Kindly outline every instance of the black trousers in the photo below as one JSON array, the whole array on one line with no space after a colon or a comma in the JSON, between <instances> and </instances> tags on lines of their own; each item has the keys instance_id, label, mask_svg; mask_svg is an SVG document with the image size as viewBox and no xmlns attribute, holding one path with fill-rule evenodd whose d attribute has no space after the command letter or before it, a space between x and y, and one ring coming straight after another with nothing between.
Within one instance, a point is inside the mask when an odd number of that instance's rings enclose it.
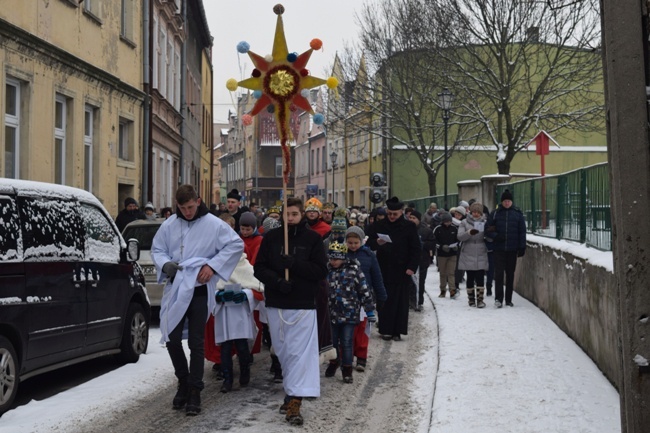
<instances>
[{"instance_id":1,"label":"black trousers","mask_svg":"<svg viewBox=\"0 0 650 433\"><path fill-rule=\"evenodd\" d=\"M169 335L169 341L166 346L174 368L176 377L180 380L187 380L189 385L202 390L204 387L203 377L204 369L204 340L206 319L208 315L207 296L207 286L203 285L195 288L193 297L184 316L176 327ZM189 367L182 343L183 331L185 326L186 320L188 325L188 346L190 350L190 356Z\"/></svg>"},{"instance_id":2,"label":"black trousers","mask_svg":"<svg viewBox=\"0 0 650 433\"><path fill-rule=\"evenodd\" d=\"M505 302L508 303L512 301L514 278L515 271L517 260L517 251L494 251L494 269L495 273L494 277L495 289L495 301L504 302L504 274L505 276Z\"/></svg>"},{"instance_id":3,"label":"black trousers","mask_svg":"<svg viewBox=\"0 0 650 433\"><path fill-rule=\"evenodd\" d=\"M240 367L250 363L250 353L247 339L235 339L233 340L228 340L221 343L221 369L225 376L228 375L232 380L233 372L232 349L233 345L237 350Z\"/></svg>"},{"instance_id":4,"label":"black trousers","mask_svg":"<svg viewBox=\"0 0 650 433\"><path fill-rule=\"evenodd\" d=\"M418 305L423 305L424 301L425 286L425 282L427 277L428 269L431 262L427 260L426 262L421 262L418 269L419 278L418 279Z\"/></svg>"}]
</instances>

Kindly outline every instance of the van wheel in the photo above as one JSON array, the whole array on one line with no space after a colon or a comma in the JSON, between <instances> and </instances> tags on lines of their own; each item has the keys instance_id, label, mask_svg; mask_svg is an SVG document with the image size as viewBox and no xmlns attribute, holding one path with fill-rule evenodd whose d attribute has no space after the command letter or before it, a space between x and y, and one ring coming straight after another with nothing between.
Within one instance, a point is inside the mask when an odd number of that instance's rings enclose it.
<instances>
[{"instance_id":1,"label":"van wheel","mask_svg":"<svg viewBox=\"0 0 650 433\"><path fill-rule=\"evenodd\" d=\"M0 336L0 415L7 411L11 405L17 393L19 383L18 368L18 360L13 346L9 340L3 336Z\"/></svg>"},{"instance_id":2,"label":"van wheel","mask_svg":"<svg viewBox=\"0 0 650 433\"><path fill-rule=\"evenodd\" d=\"M119 360L124 363L134 363L138 361L140 355L146 353L148 345L149 329L149 323L144 313L143 307L139 304L135 303L131 303L128 310L121 343L121 352L118 356Z\"/></svg>"}]
</instances>

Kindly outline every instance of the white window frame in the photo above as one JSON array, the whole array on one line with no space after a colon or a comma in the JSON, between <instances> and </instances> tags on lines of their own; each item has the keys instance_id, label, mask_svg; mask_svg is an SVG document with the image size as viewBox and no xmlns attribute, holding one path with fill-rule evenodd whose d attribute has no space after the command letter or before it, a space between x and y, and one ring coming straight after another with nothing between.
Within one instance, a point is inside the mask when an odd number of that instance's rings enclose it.
<instances>
[{"instance_id":1,"label":"white window frame","mask_svg":"<svg viewBox=\"0 0 650 433\"><path fill-rule=\"evenodd\" d=\"M15 114L6 113L7 107L5 105L5 114L4 118L5 124L5 129L10 128L14 130L13 157L11 160L7 157L7 136L5 133L5 158L4 177L8 177L9 172L8 167L13 163L12 178L19 179L20 177L20 125L21 121L20 117L21 109L21 86L18 80L7 78L5 86L5 92L7 87L11 87L15 88L15 98L14 105L16 109Z\"/></svg>"},{"instance_id":2,"label":"white window frame","mask_svg":"<svg viewBox=\"0 0 650 433\"><path fill-rule=\"evenodd\" d=\"M167 75L166 77L167 68L166 49L167 45L167 32L164 26L163 22L160 23L159 44L159 48L160 52L158 69L160 76L159 75L158 85L157 89L163 97L167 97L166 96Z\"/></svg>"},{"instance_id":3,"label":"white window frame","mask_svg":"<svg viewBox=\"0 0 650 433\"><path fill-rule=\"evenodd\" d=\"M55 175L55 183L65 185L66 171L66 156L67 136L66 138L67 130L67 98L61 94L56 94L55 101L55 107L54 114L55 118L54 129ZM61 126L57 128L56 121L56 115L59 104L61 108ZM56 140L61 140L61 144L60 149L57 149ZM60 160L58 163L58 167L56 167L57 162L57 150L58 150ZM58 168L60 177L56 178L57 168Z\"/></svg>"},{"instance_id":4,"label":"white window frame","mask_svg":"<svg viewBox=\"0 0 650 433\"><path fill-rule=\"evenodd\" d=\"M167 80L165 84L166 86L166 93L168 101L173 105L175 105L174 102L174 60L175 56L174 49L174 44L172 38L168 38L166 48L167 52L166 56L167 64L166 63L167 71Z\"/></svg>"},{"instance_id":5,"label":"white window frame","mask_svg":"<svg viewBox=\"0 0 650 433\"><path fill-rule=\"evenodd\" d=\"M276 156L275 159L275 178L282 177L283 173L282 172L282 156Z\"/></svg>"},{"instance_id":6,"label":"white window frame","mask_svg":"<svg viewBox=\"0 0 650 433\"><path fill-rule=\"evenodd\" d=\"M133 123L127 119L121 118L119 119L118 136L118 159L125 161L131 161L131 148L130 150L131 142L131 130Z\"/></svg>"},{"instance_id":7,"label":"white window frame","mask_svg":"<svg viewBox=\"0 0 650 433\"><path fill-rule=\"evenodd\" d=\"M159 40L159 19L158 14L154 14L153 19L154 22L153 25L154 45L153 76L152 85L153 89L158 87L158 63L160 55Z\"/></svg>"},{"instance_id":8,"label":"white window frame","mask_svg":"<svg viewBox=\"0 0 650 433\"><path fill-rule=\"evenodd\" d=\"M89 192L93 193L93 186L94 172L93 168L94 158L94 132L95 110L96 108L86 103L84 110L84 135L83 139L84 143L84 189Z\"/></svg>"},{"instance_id":9,"label":"white window frame","mask_svg":"<svg viewBox=\"0 0 650 433\"><path fill-rule=\"evenodd\" d=\"M175 88L174 101L174 107L180 112L181 106L180 96L181 94L181 64L180 57L181 49L179 44L176 44L176 49L174 54L175 58L174 65L175 63L174 78Z\"/></svg>"},{"instance_id":10,"label":"white window frame","mask_svg":"<svg viewBox=\"0 0 650 433\"><path fill-rule=\"evenodd\" d=\"M101 0L84 0L83 5L84 10L96 17L101 18L100 12L101 10Z\"/></svg>"}]
</instances>

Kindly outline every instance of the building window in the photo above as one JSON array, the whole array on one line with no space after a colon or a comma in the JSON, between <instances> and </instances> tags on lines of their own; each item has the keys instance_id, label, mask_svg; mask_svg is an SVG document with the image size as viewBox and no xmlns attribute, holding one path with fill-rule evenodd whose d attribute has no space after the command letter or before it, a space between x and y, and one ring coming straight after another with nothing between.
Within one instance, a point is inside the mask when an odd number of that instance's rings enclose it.
<instances>
[{"instance_id":1,"label":"building window","mask_svg":"<svg viewBox=\"0 0 650 433\"><path fill-rule=\"evenodd\" d=\"M133 151L132 147L133 139L133 122L122 118L120 118L119 123L119 138L118 155L119 159L126 161L131 161L133 158Z\"/></svg>"},{"instance_id":2,"label":"building window","mask_svg":"<svg viewBox=\"0 0 650 433\"><path fill-rule=\"evenodd\" d=\"M92 15L97 18L101 18L101 0L84 0L83 4L84 10Z\"/></svg>"},{"instance_id":3,"label":"building window","mask_svg":"<svg viewBox=\"0 0 650 433\"><path fill-rule=\"evenodd\" d=\"M159 71L158 59L160 58L160 54L159 37L155 37L159 34L159 19L157 14L154 14L153 19L153 37L154 41L153 56L154 54L153 63L153 75L152 84L153 88L158 88L158 69Z\"/></svg>"},{"instance_id":4,"label":"building window","mask_svg":"<svg viewBox=\"0 0 650 433\"><path fill-rule=\"evenodd\" d=\"M99 163L97 152L95 152L96 134L96 128L95 128L97 117L97 108L87 104L84 111L84 189L92 193L97 185L96 179L98 174L97 171Z\"/></svg>"},{"instance_id":5,"label":"building window","mask_svg":"<svg viewBox=\"0 0 650 433\"><path fill-rule=\"evenodd\" d=\"M174 62L175 58L174 51L174 45L171 37L167 42L167 53L166 57L167 63L166 65L167 69L167 80L166 84L167 88L166 92L167 98L170 103L175 106L174 79L175 78L174 71Z\"/></svg>"},{"instance_id":6,"label":"building window","mask_svg":"<svg viewBox=\"0 0 650 433\"><path fill-rule=\"evenodd\" d=\"M282 157L280 156L276 156L275 159L275 177L282 177Z\"/></svg>"},{"instance_id":7,"label":"building window","mask_svg":"<svg viewBox=\"0 0 650 433\"><path fill-rule=\"evenodd\" d=\"M167 61L166 57L167 37L166 29L165 29L162 21L159 28L158 45L158 74L159 72L158 81L158 85L157 89L163 97L166 97L166 92L167 78L166 74L167 70Z\"/></svg>"},{"instance_id":8,"label":"building window","mask_svg":"<svg viewBox=\"0 0 650 433\"><path fill-rule=\"evenodd\" d=\"M129 40L133 40L133 7L134 3L133 0L121 0L121 28L120 35L124 38Z\"/></svg>"},{"instance_id":9,"label":"building window","mask_svg":"<svg viewBox=\"0 0 650 433\"><path fill-rule=\"evenodd\" d=\"M181 50L179 45L176 45L175 57L174 64L175 65L174 76L175 89L174 102L175 100L174 106L179 112L181 108L180 94L181 90L181 67L180 54Z\"/></svg>"},{"instance_id":10,"label":"building window","mask_svg":"<svg viewBox=\"0 0 650 433\"><path fill-rule=\"evenodd\" d=\"M66 141L67 111L67 103L66 99L63 95L57 94L55 100L55 116L54 129L55 171L55 183L64 185L66 178L66 150L67 145Z\"/></svg>"},{"instance_id":11,"label":"building window","mask_svg":"<svg viewBox=\"0 0 650 433\"><path fill-rule=\"evenodd\" d=\"M321 150L322 149L318 148L316 150L316 172L317 174L320 173L320 164Z\"/></svg>"},{"instance_id":12,"label":"building window","mask_svg":"<svg viewBox=\"0 0 650 433\"><path fill-rule=\"evenodd\" d=\"M20 114L21 89L20 84L17 80L7 79L5 89L5 154L4 177L18 179L20 176L20 125L21 121Z\"/></svg>"}]
</instances>

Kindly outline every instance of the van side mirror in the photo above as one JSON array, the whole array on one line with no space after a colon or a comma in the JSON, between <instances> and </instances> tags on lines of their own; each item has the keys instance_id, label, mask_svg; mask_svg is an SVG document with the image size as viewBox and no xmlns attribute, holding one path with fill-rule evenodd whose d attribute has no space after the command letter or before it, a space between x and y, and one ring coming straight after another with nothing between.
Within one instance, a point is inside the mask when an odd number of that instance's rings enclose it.
<instances>
[{"instance_id":1,"label":"van side mirror","mask_svg":"<svg viewBox=\"0 0 650 433\"><path fill-rule=\"evenodd\" d=\"M139 260L140 256L139 240L132 238L127 241L127 261L129 262L133 262Z\"/></svg>"}]
</instances>

